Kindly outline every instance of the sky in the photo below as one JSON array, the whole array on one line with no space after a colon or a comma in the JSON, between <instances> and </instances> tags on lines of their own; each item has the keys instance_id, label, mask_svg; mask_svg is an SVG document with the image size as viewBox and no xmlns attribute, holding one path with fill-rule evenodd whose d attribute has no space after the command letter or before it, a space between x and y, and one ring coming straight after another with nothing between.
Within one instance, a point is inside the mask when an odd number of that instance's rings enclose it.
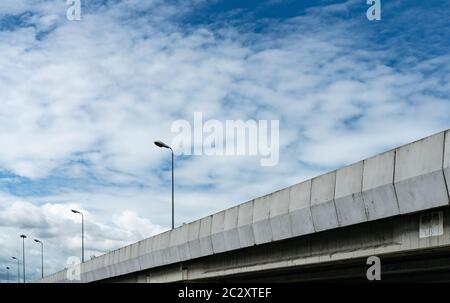
<instances>
[{"instance_id":1,"label":"sky","mask_svg":"<svg viewBox=\"0 0 450 303\"><path fill-rule=\"evenodd\" d=\"M172 123L181 118L192 122L194 112L202 112L204 120L279 120L279 163L273 166L261 166L257 156L177 156L175 160L176 225L191 221L434 133L450 128L450 8L445 0L382 0L380 21L368 21L366 0L265 1L207 0L82 0L81 21L70 21L66 18L67 4L62 0L0 0L0 281L6 281L6 265L11 267L10 279L16 279L17 264L10 257L22 257L21 234L27 234L26 247L27 280L40 277L40 246L32 240L36 238L44 241L46 274L62 270L70 256L80 256L80 216L69 212L73 207L85 213L86 257L96 256L168 229L171 224L170 151L154 147L154 140L169 142L177 135L170 131Z\"/></svg>"}]
</instances>

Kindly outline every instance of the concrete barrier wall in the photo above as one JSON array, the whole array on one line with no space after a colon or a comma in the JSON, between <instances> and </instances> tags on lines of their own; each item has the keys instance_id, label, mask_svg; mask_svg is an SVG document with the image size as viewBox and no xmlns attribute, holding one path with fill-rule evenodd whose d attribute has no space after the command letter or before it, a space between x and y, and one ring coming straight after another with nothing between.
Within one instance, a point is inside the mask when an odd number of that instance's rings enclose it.
<instances>
[{"instance_id":1,"label":"concrete barrier wall","mask_svg":"<svg viewBox=\"0 0 450 303\"><path fill-rule=\"evenodd\" d=\"M311 194L311 212L315 231L322 231L338 227L339 226L338 221L334 198L336 179L336 172L334 171L312 179Z\"/></svg>"},{"instance_id":2,"label":"concrete barrier wall","mask_svg":"<svg viewBox=\"0 0 450 303\"><path fill-rule=\"evenodd\" d=\"M368 220L375 220L392 216L399 214L399 208L394 186L394 173L395 151L390 151L365 160L364 161L363 181L362 190L363 199L367 213Z\"/></svg>"},{"instance_id":3,"label":"concrete barrier wall","mask_svg":"<svg viewBox=\"0 0 450 303\"><path fill-rule=\"evenodd\" d=\"M252 227L255 240L255 244L261 244L266 243L272 241L273 237L272 235L272 231L269 219L270 215L270 201L271 195L265 196L254 200L253 209L253 216Z\"/></svg>"},{"instance_id":4,"label":"concrete barrier wall","mask_svg":"<svg viewBox=\"0 0 450 303\"><path fill-rule=\"evenodd\" d=\"M237 226L239 239L240 248L243 248L255 245L255 239L252 226L253 220L253 209L254 201L249 201L238 206L238 222Z\"/></svg>"},{"instance_id":5,"label":"concrete barrier wall","mask_svg":"<svg viewBox=\"0 0 450 303\"><path fill-rule=\"evenodd\" d=\"M225 211L220 211L222 212L217 213L212 216L211 237L213 249L214 254L220 253L226 251L224 232Z\"/></svg>"},{"instance_id":6,"label":"concrete barrier wall","mask_svg":"<svg viewBox=\"0 0 450 303\"><path fill-rule=\"evenodd\" d=\"M311 200L311 188L312 184L311 180L309 180L290 187L289 204L289 212L292 236L299 236L315 232L312 216L310 204Z\"/></svg>"},{"instance_id":7,"label":"concrete barrier wall","mask_svg":"<svg viewBox=\"0 0 450 303\"><path fill-rule=\"evenodd\" d=\"M155 236L152 244L153 258L154 266L160 266L166 264L171 261L170 260L170 251L169 247L170 237L170 231L163 233Z\"/></svg>"},{"instance_id":8,"label":"concrete barrier wall","mask_svg":"<svg viewBox=\"0 0 450 303\"><path fill-rule=\"evenodd\" d=\"M276 192L267 197L270 202L270 213L269 211L270 224L273 237L272 240L275 241L284 239L292 237L292 229L290 219L289 209L290 201L290 187Z\"/></svg>"},{"instance_id":9,"label":"concrete barrier wall","mask_svg":"<svg viewBox=\"0 0 450 303\"><path fill-rule=\"evenodd\" d=\"M400 211L403 214L419 211L425 209L442 206L448 204L448 194L444 178L443 167L444 145L444 132L401 147L396 150L396 158L394 180L394 185L396 190Z\"/></svg>"},{"instance_id":10,"label":"concrete barrier wall","mask_svg":"<svg viewBox=\"0 0 450 303\"><path fill-rule=\"evenodd\" d=\"M426 138L317 177L228 209L117 250L88 261L81 265L81 280L70 280L66 270L44 278L41 282L89 282L197 258L326 230L448 205L449 201L450 161L450 134L446 131Z\"/></svg>"},{"instance_id":11,"label":"concrete barrier wall","mask_svg":"<svg viewBox=\"0 0 450 303\"><path fill-rule=\"evenodd\" d=\"M363 172L363 167L364 163L362 161L355 164L337 170L336 177L335 196L334 196L339 226L346 226L367 221L367 216L362 194Z\"/></svg>"},{"instance_id":12,"label":"concrete barrier wall","mask_svg":"<svg viewBox=\"0 0 450 303\"><path fill-rule=\"evenodd\" d=\"M170 232L170 237L169 244L167 248L169 252L169 260L163 263L169 262L170 263L180 262L181 258L179 254L179 246L182 242L181 227L177 227Z\"/></svg>"},{"instance_id":13,"label":"concrete barrier wall","mask_svg":"<svg viewBox=\"0 0 450 303\"><path fill-rule=\"evenodd\" d=\"M199 237L201 254L202 258L204 256L210 255L214 252L213 251L211 236L211 232L212 216L207 216L209 217L202 218L200 221L200 226Z\"/></svg>"},{"instance_id":14,"label":"concrete barrier wall","mask_svg":"<svg viewBox=\"0 0 450 303\"><path fill-rule=\"evenodd\" d=\"M237 229L238 223L239 207L237 206L228 209L225 211L224 228L224 232L223 230L224 235L226 251L235 250L240 248L240 243L239 238L238 227Z\"/></svg>"},{"instance_id":15,"label":"concrete barrier wall","mask_svg":"<svg viewBox=\"0 0 450 303\"><path fill-rule=\"evenodd\" d=\"M200 230L200 219L189 224L188 225L188 242L189 250L192 260L201 256L201 252L199 236Z\"/></svg>"},{"instance_id":16,"label":"concrete barrier wall","mask_svg":"<svg viewBox=\"0 0 450 303\"><path fill-rule=\"evenodd\" d=\"M450 131L446 131L448 132L445 132L445 151L443 168L446 181L447 189L449 197L450 195Z\"/></svg>"},{"instance_id":17,"label":"concrete barrier wall","mask_svg":"<svg viewBox=\"0 0 450 303\"><path fill-rule=\"evenodd\" d=\"M136 253L132 253L132 255L131 260L135 260L133 264L133 267L140 268L149 268L155 265L152 252L153 252L153 244L155 240L155 238L149 238L147 239L139 242L134 245L131 245L131 250L137 252L137 256Z\"/></svg>"}]
</instances>

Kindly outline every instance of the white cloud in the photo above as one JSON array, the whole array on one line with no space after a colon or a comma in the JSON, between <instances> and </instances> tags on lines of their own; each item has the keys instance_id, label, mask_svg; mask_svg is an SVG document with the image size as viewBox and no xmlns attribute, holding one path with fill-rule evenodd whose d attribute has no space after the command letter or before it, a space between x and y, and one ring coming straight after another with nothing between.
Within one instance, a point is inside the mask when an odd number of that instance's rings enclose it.
<instances>
[{"instance_id":1,"label":"white cloud","mask_svg":"<svg viewBox=\"0 0 450 303\"><path fill-rule=\"evenodd\" d=\"M19 234L27 234L26 249L30 277L37 277L39 273L40 249L32 240L37 238L43 241L47 257L45 266L47 272L53 272L64 267L68 257L80 255L81 236L80 232L81 216L72 213L70 209L77 209L83 212L85 219L85 235L86 257L96 256L128 244L136 242L145 237L151 236L165 230L160 226L152 223L149 219L143 218L130 211L125 211L117 214L113 213L111 222L102 223L101 219L79 205L73 203L61 204L47 203L40 206L14 197L1 195L5 205L0 206L0 227L2 231L0 238L0 260L3 265L12 262L11 256L22 256L21 240Z\"/></svg>"},{"instance_id":2,"label":"white cloud","mask_svg":"<svg viewBox=\"0 0 450 303\"><path fill-rule=\"evenodd\" d=\"M135 234L137 237L134 238L145 238L151 235L157 234L163 231L164 229L154 224L148 219L138 217L136 213L129 211L125 211L119 215L114 216L112 220L116 226L125 231L128 231L131 235Z\"/></svg>"}]
</instances>

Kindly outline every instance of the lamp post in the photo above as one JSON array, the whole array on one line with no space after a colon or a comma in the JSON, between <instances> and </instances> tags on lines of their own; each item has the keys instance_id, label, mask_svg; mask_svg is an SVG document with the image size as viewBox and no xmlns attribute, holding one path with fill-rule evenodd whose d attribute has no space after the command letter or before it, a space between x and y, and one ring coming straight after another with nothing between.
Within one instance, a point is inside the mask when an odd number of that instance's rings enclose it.
<instances>
[{"instance_id":1,"label":"lamp post","mask_svg":"<svg viewBox=\"0 0 450 303\"><path fill-rule=\"evenodd\" d=\"M7 273L7 283L11 282L9 280L9 273L10 267L6 267Z\"/></svg>"},{"instance_id":2,"label":"lamp post","mask_svg":"<svg viewBox=\"0 0 450 303\"><path fill-rule=\"evenodd\" d=\"M174 156L173 149L169 146L161 141L156 141L153 143L157 146L161 148L166 148L171 150L172 160L172 229L174 229Z\"/></svg>"},{"instance_id":3,"label":"lamp post","mask_svg":"<svg viewBox=\"0 0 450 303\"><path fill-rule=\"evenodd\" d=\"M25 244L25 238L26 240L27 236L22 234L22 235L19 236L22 238L23 242L23 283L26 283L26 278L25 261L25 247L24 242Z\"/></svg>"},{"instance_id":4,"label":"lamp post","mask_svg":"<svg viewBox=\"0 0 450 303\"><path fill-rule=\"evenodd\" d=\"M84 218L83 214L79 211L72 209L71 211L76 214L80 214L82 218L82 263L84 263Z\"/></svg>"},{"instance_id":5,"label":"lamp post","mask_svg":"<svg viewBox=\"0 0 450 303\"><path fill-rule=\"evenodd\" d=\"M33 240L37 243L40 243L41 247L41 277L44 278L44 257L43 242L37 239L35 239Z\"/></svg>"},{"instance_id":6,"label":"lamp post","mask_svg":"<svg viewBox=\"0 0 450 303\"><path fill-rule=\"evenodd\" d=\"M17 283L20 283L20 262L18 258L17 257L13 257L11 258L17 261Z\"/></svg>"}]
</instances>

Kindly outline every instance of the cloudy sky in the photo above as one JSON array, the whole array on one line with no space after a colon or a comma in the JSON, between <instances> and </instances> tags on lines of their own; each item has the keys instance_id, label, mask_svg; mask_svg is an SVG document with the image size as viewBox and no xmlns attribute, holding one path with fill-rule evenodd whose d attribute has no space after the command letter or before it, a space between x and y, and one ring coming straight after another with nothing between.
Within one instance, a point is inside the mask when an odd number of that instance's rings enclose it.
<instances>
[{"instance_id":1,"label":"cloudy sky","mask_svg":"<svg viewBox=\"0 0 450 303\"><path fill-rule=\"evenodd\" d=\"M280 120L280 157L278 165L263 167L256 156L184 156L176 158L176 224L182 224L394 147L450 127L450 9L446 0L382 0L382 20L368 22L366 0L265 1L209 0L82 0L82 21L69 21L66 17L67 6L64 0L0 0L0 280L5 280L5 267L10 265L13 280L17 269L11 257L21 257L21 233L26 234L27 279L40 276L40 247L31 240L39 237L46 245L45 271L49 273L63 269L69 256L80 256L80 217L69 212L72 207L85 212L87 257L98 255L170 228L170 153L152 145L155 140L170 142L176 134L171 132L171 123L182 118L192 122L194 112L202 112L204 119L229 120Z\"/></svg>"}]
</instances>

